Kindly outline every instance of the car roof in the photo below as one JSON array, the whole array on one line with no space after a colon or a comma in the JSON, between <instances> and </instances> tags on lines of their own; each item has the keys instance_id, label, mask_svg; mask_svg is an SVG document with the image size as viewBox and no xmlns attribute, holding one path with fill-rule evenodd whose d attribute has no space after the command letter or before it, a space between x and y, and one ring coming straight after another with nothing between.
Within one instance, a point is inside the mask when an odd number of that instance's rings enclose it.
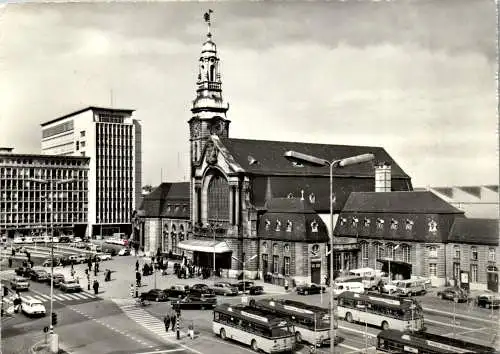
<instances>
[{"instance_id":1,"label":"car roof","mask_svg":"<svg viewBox=\"0 0 500 354\"><path fill-rule=\"evenodd\" d=\"M34 299L29 300L25 301L26 303L33 304L38 304L43 305L43 304L40 300Z\"/></svg>"}]
</instances>

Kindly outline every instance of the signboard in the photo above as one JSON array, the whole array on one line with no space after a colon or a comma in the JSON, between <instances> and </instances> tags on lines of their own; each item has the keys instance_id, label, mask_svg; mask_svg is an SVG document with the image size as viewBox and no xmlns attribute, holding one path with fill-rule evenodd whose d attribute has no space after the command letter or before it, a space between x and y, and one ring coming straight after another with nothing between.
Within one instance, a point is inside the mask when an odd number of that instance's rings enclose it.
<instances>
[{"instance_id":1,"label":"signboard","mask_svg":"<svg viewBox=\"0 0 500 354\"><path fill-rule=\"evenodd\" d=\"M469 272L467 271L460 271L460 287L465 290L468 291L469 289Z\"/></svg>"}]
</instances>

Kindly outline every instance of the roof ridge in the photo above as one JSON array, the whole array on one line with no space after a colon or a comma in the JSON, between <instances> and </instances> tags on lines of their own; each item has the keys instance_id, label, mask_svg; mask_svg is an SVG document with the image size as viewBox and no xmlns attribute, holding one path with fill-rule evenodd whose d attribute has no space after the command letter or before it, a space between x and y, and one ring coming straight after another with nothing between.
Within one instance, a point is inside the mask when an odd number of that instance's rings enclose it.
<instances>
[{"instance_id":1,"label":"roof ridge","mask_svg":"<svg viewBox=\"0 0 500 354\"><path fill-rule=\"evenodd\" d=\"M276 140L256 139L236 138L224 137L220 137L221 140L227 140L232 141L230 140L241 141L266 142L278 143L291 144L303 144L323 146L347 146L352 147L377 148L386 149L382 146L364 145L360 145L338 144L317 143L313 143L305 141L290 141Z\"/></svg>"}]
</instances>

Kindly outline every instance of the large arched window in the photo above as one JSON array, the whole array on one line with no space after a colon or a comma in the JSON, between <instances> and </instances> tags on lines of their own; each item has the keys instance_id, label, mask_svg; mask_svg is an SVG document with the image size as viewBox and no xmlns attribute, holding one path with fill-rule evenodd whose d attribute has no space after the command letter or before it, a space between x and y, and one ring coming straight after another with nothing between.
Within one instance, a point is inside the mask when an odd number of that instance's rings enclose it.
<instances>
[{"instance_id":1,"label":"large arched window","mask_svg":"<svg viewBox=\"0 0 500 354\"><path fill-rule=\"evenodd\" d=\"M222 175L216 173L211 179L209 183L207 195L208 203L207 202L208 222L212 222L225 221L229 222L229 204L230 190L228 182Z\"/></svg>"}]
</instances>

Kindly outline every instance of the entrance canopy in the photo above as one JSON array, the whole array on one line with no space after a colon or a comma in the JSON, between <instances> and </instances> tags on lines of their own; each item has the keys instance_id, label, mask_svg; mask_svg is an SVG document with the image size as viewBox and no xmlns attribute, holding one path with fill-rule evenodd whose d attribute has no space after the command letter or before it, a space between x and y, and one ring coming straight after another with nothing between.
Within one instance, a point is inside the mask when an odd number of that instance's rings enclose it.
<instances>
[{"instance_id":1,"label":"entrance canopy","mask_svg":"<svg viewBox=\"0 0 500 354\"><path fill-rule=\"evenodd\" d=\"M209 253L223 253L232 252L231 250L225 241L221 242L217 241L201 240L187 240L179 242L177 246L182 249L190 251L204 252Z\"/></svg>"},{"instance_id":2,"label":"entrance canopy","mask_svg":"<svg viewBox=\"0 0 500 354\"><path fill-rule=\"evenodd\" d=\"M390 265L390 273L394 276L395 274L399 274L403 276L403 279L409 279L411 278L412 270L412 265L408 263L401 261L385 259L377 259L378 262L382 263L382 271L387 272L388 272L389 268L389 263Z\"/></svg>"}]
</instances>

